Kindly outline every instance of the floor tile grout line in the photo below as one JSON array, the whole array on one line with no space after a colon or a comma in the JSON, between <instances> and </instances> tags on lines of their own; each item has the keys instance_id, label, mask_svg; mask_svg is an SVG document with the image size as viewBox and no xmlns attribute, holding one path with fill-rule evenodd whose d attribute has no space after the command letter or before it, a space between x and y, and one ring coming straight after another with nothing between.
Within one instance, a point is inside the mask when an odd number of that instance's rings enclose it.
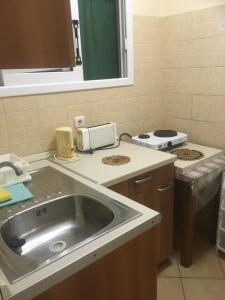
<instances>
[{"instance_id":1,"label":"floor tile grout line","mask_svg":"<svg viewBox=\"0 0 225 300\"><path fill-rule=\"evenodd\" d=\"M220 280L225 281L225 278L198 278L194 277L196 278L190 277L185 277L181 278L181 283L184 296L184 300L188 300L187 299L185 292L183 280L189 279L196 280Z\"/></svg>"},{"instance_id":2,"label":"floor tile grout line","mask_svg":"<svg viewBox=\"0 0 225 300\"><path fill-rule=\"evenodd\" d=\"M200 280L198 279L203 280L224 280L225 282L225 278L213 277L190 277L184 276L186 277L181 277L181 279L193 279Z\"/></svg>"},{"instance_id":3,"label":"floor tile grout line","mask_svg":"<svg viewBox=\"0 0 225 300\"><path fill-rule=\"evenodd\" d=\"M157 278L169 278L167 279L171 278L174 279L172 278L177 279L179 278L184 279L194 279L199 280L197 279L204 280L225 280L225 278L213 277L194 277L188 276L190 277L186 276L181 277L179 276L180 277L174 276L157 276Z\"/></svg>"},{"instance_id":4,"label":"floor tile grout line","mask_svg":"<svg viewBox=\"0 0 225 300\"><path fill-rule=\"evenodd\" d=\"M223 269L222 264L220 258L217 253L214 247L212 247L214 253L216 257L221 270L223 275L223 278L219 277L203 277L205 276L201 277L189 276L184 276L182 275L181 266L178 260L178 267L180 275L181 278L185 278L189 279L187 278L196 279L217 279L215 280L223 279L221 280L225 279L225 269Z\"/></svg>"},{"instance_id":5,"label":"floor tile grout line","mask_svg":"<svg viewBox=\"0 0 225 300\"><path fill-rule=\"evenodd\" d=\"M157 276L157 278L165 278L170 279L168 278L176 279L180 278L181 279L194 279L199 280L197 279L204 280L224 280L225 282L225 278L213 277L186 277L188 276L183 277L167 276Z\"/></svg>"},{"instance_id":6,"label":"floor tile grout line","mask_svg":"<svg viewBox=\"0 0 225 300\"><path fill-rule=\"evenodd\" d=\"M180 279L181 285L184 298L184 300L188 299L186 297L184 286L183 284L183 280L181 277Z\"/></svg>"},{"instance_id":7,"label":"floor tile grout line","mask_svg":"<svg viewBox=\"0 0 225 300\"><path fill-rule=\"evenodd\" d=\"M169 275L165 276L166 275L159 276L158 274L157 278L176 278L177 279L182 277L179 276L167 276Z\"/></svg>"},{"instance_id":8,"label":"floor tile grout line","mask_svg":"<svg viewBox=\"0 0 225 300\"><path fill-rule=\"evenodd\" d=\"M176 257L176 262L178 269L179 276L182 290L184 300L186 300L186 296L183 284L182 278L181 274L182 276L181 272L179 258L178 254L176 252L176 256L175 259Z\"/></svg>"},{"instance_id":9,"label":"floor tile grout line","mask_svg":"<svg viewBox=\"0 0 225 300\"><path fill-rule=\"evenodd\" d=\"M181 278L182 276L180 265L179 258L177 254L176 255L176 261L178 269L179 275Z\"/></svg>"}]
</instances>

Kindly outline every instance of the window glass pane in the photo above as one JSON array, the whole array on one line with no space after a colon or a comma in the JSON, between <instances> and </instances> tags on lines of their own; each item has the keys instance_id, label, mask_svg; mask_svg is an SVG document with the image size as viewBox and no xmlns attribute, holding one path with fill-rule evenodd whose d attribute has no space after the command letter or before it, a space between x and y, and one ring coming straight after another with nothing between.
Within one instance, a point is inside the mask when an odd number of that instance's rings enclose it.
<instances>
[{"instance_id":1,"label":"window glass pane","mask_svg":"<svg viewBox=\"0 0 225 300\"><path fill-rule=\"evenodd\" d=\"M121 77L120 72L119 54L118 17L118 13L117 0L78 0L81 37L83 66L84 79L89 80L104 79L117 78Z\"/></svg>"}]
</instances>

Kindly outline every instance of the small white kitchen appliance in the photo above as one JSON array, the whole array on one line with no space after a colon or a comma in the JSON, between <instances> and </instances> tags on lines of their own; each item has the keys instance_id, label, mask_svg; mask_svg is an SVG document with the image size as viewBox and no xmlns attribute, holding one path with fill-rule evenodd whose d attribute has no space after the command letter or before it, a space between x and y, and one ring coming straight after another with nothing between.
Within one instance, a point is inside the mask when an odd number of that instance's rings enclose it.
<instances>
[{"instance_id":1,"label":"small white kitchen appliance","mask_svg":"<svg viewBox=\"0 0 225 300\"><path fill-rule=\"evenodd\" d=\"M157 150L161 150L166 151L180 145L188 140L188 136L186 133L178 132L177 132L173 130L157 130L157 131L141 134L137 136L132 137L132 140L135 144Z\"/></svg>"},{"instance_id":2,"label":"small white kitchen appliance","mask_svg":"<svg viewBox=\"0 0 225 300\"><path fill-rule=\"evenodd\" d=\"M115 144L116 140L116 124L113 122L109 122L111 123L102 124L95 126L84 128L78 128L77 131L77 149L80 151L88 151L113 145Z\"/></svg>"}]
</instances>

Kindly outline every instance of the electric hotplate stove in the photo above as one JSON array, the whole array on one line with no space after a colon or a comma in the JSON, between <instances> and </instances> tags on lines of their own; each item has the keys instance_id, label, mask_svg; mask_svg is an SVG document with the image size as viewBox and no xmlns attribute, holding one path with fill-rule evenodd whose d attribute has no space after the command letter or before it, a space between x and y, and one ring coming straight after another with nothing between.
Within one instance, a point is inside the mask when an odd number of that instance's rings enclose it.
<instances>
[{"instance_id":1,"label":"electric hotplate stove","mask_svg":"<svg viewBox=\"0 0 225 300\"><path fill-rule=\"evenodd\" d=\"M166 151L172 149L181 145L185 142L187 141L188 137L187 133L177 132L173 130L157 130L157 131L140 134L140 135L132 137L132 142L138 145L147 147L153 149Z\"/></svg>"}]
</instances>

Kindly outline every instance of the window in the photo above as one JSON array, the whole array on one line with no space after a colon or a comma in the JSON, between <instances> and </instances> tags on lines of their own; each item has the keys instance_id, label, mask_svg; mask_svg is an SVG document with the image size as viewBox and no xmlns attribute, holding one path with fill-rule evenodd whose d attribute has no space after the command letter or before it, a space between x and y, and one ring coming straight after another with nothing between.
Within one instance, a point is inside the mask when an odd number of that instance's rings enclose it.
<instances>
[{"instance_id":1,"label":"window","mask_svg":"<svg viewBox=\"0 0 225 300\"><path fill-rule=\"evenodd\" d=\"M26 69L2 70L0 74L0 96L4 96L66 91L114 86L127 85L133 83L132 19L131 0L70 0L71 4L71 9L72 23L74 35L75 55L76 65L70 68Z\"/></svg>"}]
</instances>

